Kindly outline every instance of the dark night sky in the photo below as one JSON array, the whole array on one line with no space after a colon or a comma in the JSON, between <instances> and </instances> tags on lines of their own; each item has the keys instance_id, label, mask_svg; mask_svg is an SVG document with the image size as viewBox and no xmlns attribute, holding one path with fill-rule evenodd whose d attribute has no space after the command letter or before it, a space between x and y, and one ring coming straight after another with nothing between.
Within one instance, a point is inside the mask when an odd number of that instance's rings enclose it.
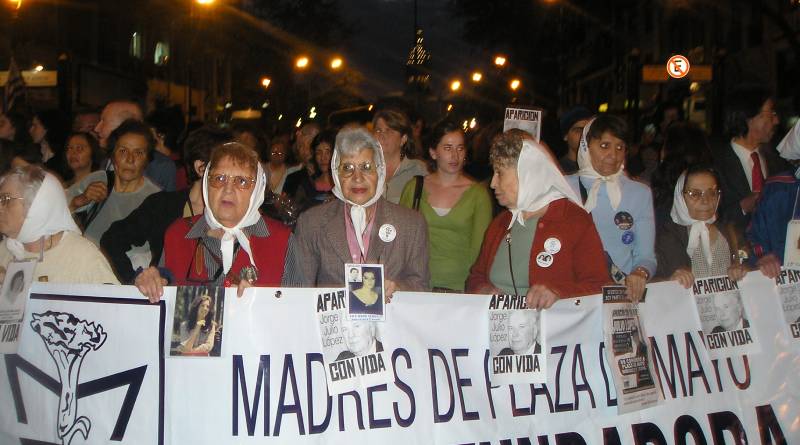
<instances>
[{"instance_id":1,"label":"dark night sky","mask_svg":"<svg viewBox=\"0 0 800 445\"><path fill-rule=\"evenodd\" d=\"M362 86L367 97L373 97L404 89L404 66L414 38L413 13L413 0L341 0L342 14L355 24L353 35L345 53L349 63L370 80ZM471 47L462 40L462 22L452 18L453 14L447 7L447 0L419 0L419 24L424 30L425 46L432 55L432 67L434 74L434 88L439 88L442 79L472 70L470 64L480 57L472 54Z\"/></svg>"}]
</instances>

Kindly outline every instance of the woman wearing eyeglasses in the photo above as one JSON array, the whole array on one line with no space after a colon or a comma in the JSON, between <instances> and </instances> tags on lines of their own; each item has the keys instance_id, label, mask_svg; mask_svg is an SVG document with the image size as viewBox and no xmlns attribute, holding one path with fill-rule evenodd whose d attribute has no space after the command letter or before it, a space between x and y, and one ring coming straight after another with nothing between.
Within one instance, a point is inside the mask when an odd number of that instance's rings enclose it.
<instances>
[{"instance_id":1,"label":"woman wearing eyeglasses","mask_svg":"<svg viewBox=\"0 0 800 445\"><path fill-rule=\"evenodd\" d=\"M39 166L33 165L14 169L0 178L0 232L7 237L0 243L0 284L10 261L27 261L33 259L38 260L32 280L54 283L87 284L119 284L107 260L94 244L82 236L70 213L61 183L51 174L46 172Z\"/></svg>"},{"instance_id":2,"label":"woman wearing eyeglasses","mask_svg":"<svg viewBox=\"0 0 800 445\"><path fill-rule=\"evenodd\" d=\"M154 302L159 300L165 284L192 285L238 286L239 296L249 286L278 286L286 273L287 281L292 282L294 268L285 266L293 263L284 259L292 256L288 249L290 230L282 224L261 215L259 208L263 202L267 179L256 152L240 143L232 142L215 147L203 178L202 190L206 206L202 215L177 220L168 228L164 238L164 252L162 256L162 268L150 267L136 277L135 284L144 295Z\"/></svg>"},{"instance_id":3,"label":"woman wearing eyeglasses","mask_svg":"<svg viewBox=\"0 0 800 445\"><path fill-rule=\"evenodd\" d=\"M334 287L344 286L344 263L379 263L384 265L386 300L396 290L428 291L430 279L428 268L428 236L424 219L417 213L389 202L382 197L386 175L386 167L380 146L374 137L363 127L347 127L337 134L331 162L334 184L333 193L338 199L312 208L302 214L298 220L295 233L299 263L303 270L303 286Z\"/></svg>"},{"instance_id":4,"label":"woman wearing eyeglasses","mask_svg":"<svg viewBox=\"0 0 800 445\"><path fill-rule=\"evenodd\" d=\"M690 288L695 279L719 275L727 275L736 282L745 276L747 269L736 261L732 261L732 252L736 252L726 235L716 221L721 194L719 188L719 176L713 168L707 166L700 165L691 167L680 176L675 187L673 204L669 219L662 222L657 232L656 251L658 262L657 277L678 281L683 287Z\"/></svg>"}]
</instances>

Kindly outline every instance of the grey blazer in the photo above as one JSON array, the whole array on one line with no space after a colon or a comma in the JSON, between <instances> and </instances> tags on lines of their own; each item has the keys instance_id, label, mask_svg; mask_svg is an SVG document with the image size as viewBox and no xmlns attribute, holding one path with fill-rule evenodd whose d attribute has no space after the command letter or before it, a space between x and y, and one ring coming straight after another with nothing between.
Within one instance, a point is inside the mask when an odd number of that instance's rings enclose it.
<instances>
[{"instance_id":1,"label":"grey blazer","mask_svg":"<svg viewBox=\"0 0 800 445\"><path fill-rule=\"evenodd\" d=\"M375 205L377 206L366 263L384 264L384 277L395 282L398 290L417 291L430 291L429 259L427 226L424 219L419 213L389 202L382 198ZM302 272L302 287L341 287L345 285L344 276L344 264L352 261L345 231L345 204L338 199L312 208L301 214L297 222L295 233L295 249L298 265ZM385 242L379 237L379 230L383 224L392 224L398 233L393 241Z\"/></svg>"}]
</instances>

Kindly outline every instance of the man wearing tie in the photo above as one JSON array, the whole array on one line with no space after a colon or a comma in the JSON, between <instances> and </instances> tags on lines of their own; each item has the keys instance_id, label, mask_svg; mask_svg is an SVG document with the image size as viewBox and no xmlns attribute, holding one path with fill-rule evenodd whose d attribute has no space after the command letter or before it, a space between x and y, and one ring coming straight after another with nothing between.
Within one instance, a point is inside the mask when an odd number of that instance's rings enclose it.
<instances>
[{"instance_id":1,"label":"man wearing tie","mask_svg":"<svg viewBox=\"0 0 800 445\"><path fill-rule=\"evenodd\" d=\"M768 90L758 85L745 85L735 88L728 100L728 104L725 113L725 134L728 142L721 144L714 154L716 168L720 176L721 199L718 213L725 225L732 225L736 233L736 249L740 247L744 240L743 235L767 177L787 168L787 164L775 153L774 149L766 145L771 140L779 121L774 102Z\"/></svg>"}]
</instances>

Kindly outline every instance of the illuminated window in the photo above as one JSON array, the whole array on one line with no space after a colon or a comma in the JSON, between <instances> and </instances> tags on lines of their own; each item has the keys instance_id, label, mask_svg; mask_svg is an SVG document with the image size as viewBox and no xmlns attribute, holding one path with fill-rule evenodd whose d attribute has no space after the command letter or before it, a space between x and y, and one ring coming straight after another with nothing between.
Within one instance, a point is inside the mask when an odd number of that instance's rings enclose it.
<instances>
[{"instance_id":1,"label":"illuminated window","mask_svg":"<svg viewBox=\"0 0 800 445\"><path fill-rule=\"evenodd\" d=\"M168 43L164 42L158 42L156 45L154 55L154 63L157 65L162 66L167 64L169 60L170 54L170 48Z\"/></svg>"}]
</instances>

